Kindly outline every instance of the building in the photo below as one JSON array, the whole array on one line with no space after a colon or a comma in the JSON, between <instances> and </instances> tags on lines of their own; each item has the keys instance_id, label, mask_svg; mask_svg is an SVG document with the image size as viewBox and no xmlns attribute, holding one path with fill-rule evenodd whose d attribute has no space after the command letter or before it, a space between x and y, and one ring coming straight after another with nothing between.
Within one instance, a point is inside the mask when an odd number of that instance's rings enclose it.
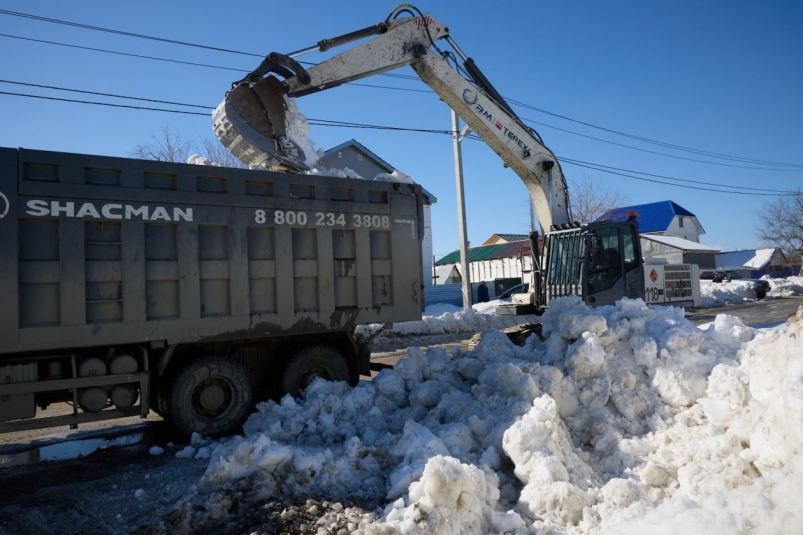
<instances>
[{"instance_id":1,"label":"building","mask_svg":"<svg viewBox=\"0 0 803 535\"><path fill-rule=\"evenodd\" d=\"M610 210L600 217L597 221L609 220L619 222L627 220L631 212L635 212L639 225L642 253L646 262L697 264L701 268L715 269L716 265L716 256L721 249L700 244L700 237L705 232L697 217L692 213L674 202L668 201L618 208Z\"/></svg>"},{"instance_id":2,"label":"building","mask_svg":"<svg viewBox=\"0 0 803 535\"><path fill-rule=\"evenodd\" d=\"M787 260L780 248L766 248L760 249L725 252L716 255L716 268L725 268L738 269L743 268L753 270L780 271L786 266Z\"/></svg>"},{"instance_id":3,"label":"building","mask_svg":"<svg viewBox=\"0 0 803 535\"><path fill-rule=\"evenodd\" d=\"M642 255L646 263L655 263L678 264L682 263L698 265L702 269L714 269L716 265L716 257L720 250L719 248L707 246L696 242L672 236L652 234L641 234Z\"/></svg>"},{"instance_id":4,"label":"building","mask_svg":"<svg viewBox=\"0 0 803 535\"><path fill-rule=\"evenodd\" d=\"M472 282L505 280L510 282L523 280L524 275L532 271L532 261L530 245L526 235L495 234L489 241L493 240L497 243L470 248L468 252L469 260L470 278ZM435 285L462 283L462 278L460 259L460 251L456 250L436 262L435 269ZM494 240L498 236L517 236L524 239L513 241Z\"/></svg>"},{"instance_id":5,"label":"building","mask_svg":"<svg viewBox=\"0 0 803 535\"><path fill-rule=\"evenodd\" d=\"M634 212L639 222L639 233L644 234L649 234L667 236L671 236L698 243L700 242L700 237L705 231L694 214L672 201L666 200L661 202L617 208L608 211L600 217L598 221L606 220L621 222L628 219L630 212Z\"/></svg>"},{"instance_id":6,"label":"building","mask_svg":"<svg viewBox=\"0 0 803 535\"><path fill-rule=\"evenodd\" d=\"M494 234L482 245L491 245L507 243L521 241L525 241L529 239L529 236L525 234Z\"/></svg>"},{"instance_id":7,"label":"building","mask_svg":"<svg viewBox=\"0 0 803 535\"><path fill-rule=\"evenodd\" d=\"M378 174L392 174L397 169L358 142L353 139L325 151L314 167L318 169L351 169L364 179L373 180ZM431 220L431 205L437 203L437 198L422 187L425 205L423 210L424 220L424 238L422 242L423 280L425 285L433 285L433 254Z\"/></svg>"}]
</instances>

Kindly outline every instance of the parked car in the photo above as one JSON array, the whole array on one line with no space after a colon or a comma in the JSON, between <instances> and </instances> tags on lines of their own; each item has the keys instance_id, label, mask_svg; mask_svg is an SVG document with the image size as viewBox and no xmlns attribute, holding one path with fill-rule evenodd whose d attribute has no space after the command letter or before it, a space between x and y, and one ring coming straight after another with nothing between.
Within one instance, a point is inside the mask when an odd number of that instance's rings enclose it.
<instances>
[{"instance_id":1,"label":"parked car","mask_svg":"<svg viewBox=\"0 0 803 535\"><path fill-rule=\"evenodd\" d=\"M498 299L503 299L510 298L513 294L520 293L526 293L529 288L529 282L524 284L520 284L512 287L500 295L495 298Z\"/></svg>"},{"instance_id":2,"label":"parked car","mask_svg":"<svg viewBox=\"0 0 803 535\"><path fill-rule=\"evenodd\" d=\"M743 277L737 272L733 270L706 270L700 272L700 280L714 280L716 274L724 282L730 282L734 280L738 280L751 283L758 299L763 299L771 289L769 281L761 279L752 279Z\"/></svg>"}]
</instances>

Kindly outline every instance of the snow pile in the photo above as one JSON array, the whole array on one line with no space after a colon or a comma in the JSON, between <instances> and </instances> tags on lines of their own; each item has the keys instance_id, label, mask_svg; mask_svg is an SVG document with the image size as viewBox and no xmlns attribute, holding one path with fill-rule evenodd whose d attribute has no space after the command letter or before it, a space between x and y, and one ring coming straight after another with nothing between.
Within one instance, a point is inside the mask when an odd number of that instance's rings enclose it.
<instances>
[{"instance_id":1,"label":"snow pile","mask_svg":"<svg viewBox=\"0 0 803 535\"><path fill-rule=\"evenodd\" d=\"M499 331L487 330L473 353L456 350L452 358L440 347L425 354L415 347L394 367L350 390L344 383L313 382L302 399L262 403L245 424L245 436L232 438L214 450L203 484L233 484L246 491L245 499L318 497L386 501L380 518L358 520L354 533L607 533L698 533L717 530L723 533L798 533L803 520L799 499L803 486L803 362L799 347L803 329L803 306L790 326L764 334L743 325L739 319L721 315L704 332L685 320L681 309L646 306L641 300L623 300L613 306L590 309L577 298L558 299L543 317L545 343L532 336L524 347L516 347Z\"/></svg>"},{"instance_id":2,"label":"snow pile","mask_svg":"<svg viewBox=\"0 0 803 535\"><path fill-rule=\"evenodd\" d=\"M518 316L502 315L498 316L490 310L484 313L479 313L472 309L465 309L446 304L440 303L428 306L420 321L398 322L394 323L392 327L383 331L382 336L417 336L468 332L476 333L489 328L498 329L503 329L525 323L540 322L540 317L533 315L524 315ZM366 325L357 327L358 333L369 334L380 326L375 325Z\"/></svg>"},{"instance_id":3,"label":"snow pile","mask_svg":"<svg viewBox=\"0 0 803 535\"><path fill-rule=\"evenodd\" d=\"M734 280L730 282L714 283L710 281L701 281L702 308L709 308L742 303L756 300L756 295L753 289L753 283L742 280ZM783 298L803 295L803 277L795 276L784 278L770 278L765 276L761 278L769 281L771 289L767 294L766 298Z\"/></svg>"},{"instance_id":4,"label":"snow pile","mask_svg":"<svg viewBox=\"0 0 803 535\"><path fill-rule=\"evenodd\" d=\"M346 166L342 169L334 168L329 169L323 168L314 168L307 172L304 174L336 177L363 180L363 178L355 171Z\"/></svg>"},{"instance_id":5,"label":"snow pile","mask_svg":"<svg viewBox=\"0 0 803 535\"><path fill-rule=\"evenodd\" d=\"M295 99L290 97L285 96L286 111L285 112L287 137L292 141L304 152L306 165L312 168L324 153L322 149L316 150L314 142L309 138L310 125L305 116L299 112Z\"/></svg>"},{"instance_id":6,"label":"snow pile","mask_svg":"<svg viewBox=\"0 0 803 535\"><path fill-rule=\"evenodd\" d=\"M753 289L754 284L750 282L737 280L729 282L716 283L709 281L701 281L701 304L702 308L706 308L719 307L727 305L753 301L757 299L755 291Z\"/></svg>"},{"instance_id":7,"label":"snow pile","mask_svg":"<svg viewBox=\"0 0 803 535\"><path fill-rule=\"evenodd\" d=\"M367 180L355 171L345 166L343 169L333 168L328 169L322 167L312 169L305 174L355 179L360 180ZM390 182L397 182L413 184L415 183L410 176L395 169L392 174L382 173L377 174L372 180Z\"/></svg>"},{"instance_id":8,"label":"snow pile","mask_svg":"<svg viewBox=\"0 0 803 535\"><path fill-rule=\"evenodd\" d=\"M798 276L794 277L770 279L769 281L771 288L770 292L767 295L767 297L790 297L803 295L803 277Z\"/></svg>"},{"instance_id":9,"label":"snow pile","mask_svg":"<svg viewBox=\"0 0 803 535\"><path fill-rule=\"evenodd\" d=\"M410 176L398 170L394 170L391 174L381 173L375 176L374 180L379 181L396 182L400 182L404 183L413 184L414 182Z\"/></svg>"},{"instance_id":10,"label":"snow pile","mask_svg":"<svg viewBox=\"0 0 803 535\"><path fill-rule=\"evenodd\" d=\"M192 154L194 155L189 156L187 160L188 164L196 165L211 166L216 166L220 168L221 164L210 159L206 157L201 156L197 154Z\"/></svg>"}]
</instances>

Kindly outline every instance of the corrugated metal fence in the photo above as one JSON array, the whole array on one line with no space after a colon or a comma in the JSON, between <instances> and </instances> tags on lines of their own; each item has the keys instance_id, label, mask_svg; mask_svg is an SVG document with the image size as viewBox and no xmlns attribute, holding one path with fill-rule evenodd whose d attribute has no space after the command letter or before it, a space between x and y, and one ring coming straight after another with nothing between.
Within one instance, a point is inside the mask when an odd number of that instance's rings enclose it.
<instances>
[{"instance_id":1,"label":"corrugated metal fence","mask_svg":"<svg viewBox=\"0 0 803 535\"><path fill-rule=\"evenodd\" d=\"M460 307L463 307L462 284L443 284L437 285L426 286L424 292L426 306L438 303L445 303ZM486 284L489 292L489 296L491 300L495 299L495 289L492 281ZM472 287L473 303L477 303L477 290L480 283L472 283Z\"/></svg>"},{"instance_id":2,"label":"corrugated metal fence","mask_svg":"<svg viewBox=\"0 0 803 535\"><path fill-rule=\"evenodd\" d=\"M739 269L740 274L757 279L765 275L770 275L771 278L784 278L792 276L798 276L801 270L801 266L793 266L791 267L785 267L780 270L748 270L749 275L746 275Z\"/></svg>"}]
</instances>

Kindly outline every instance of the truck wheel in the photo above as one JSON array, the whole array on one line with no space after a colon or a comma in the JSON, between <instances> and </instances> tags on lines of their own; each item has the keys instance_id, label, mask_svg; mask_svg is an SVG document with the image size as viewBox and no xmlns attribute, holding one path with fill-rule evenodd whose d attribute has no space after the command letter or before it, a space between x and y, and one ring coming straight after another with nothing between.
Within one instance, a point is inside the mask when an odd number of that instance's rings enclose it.
<instances>
[{"instance_id":1,"label":"truck wheel","mask_svg":"<svg viewBox=\"0 0 803 535\"><path fill-rule=\"evenodd\" d=\"M281 388L284 393L288 393L295 397L299 397L301 392L315 379L319 377L329 381L349 381L349 368L342 354L330 346L317 345L305 348L291 358L286 367L282 377Z\"/></svg>"},{"instance_id":2,"label":"truck wheel","mask_svg":"<svg viewBox=\"0 0 803 535\"><path fill-rule=\"evenodd\" d=\"M756 295L757 299L762 299L766 297L766 291L762 289L757 289L756 291Z\"/></svg>"},{"instance_id":3,"label":"truck wheel","mask_svg":"<svg viewBox=\"0 0 803 535\"><path fill-rule=\"evenodd\" d=\"M169 392L163 398L162 408L165 419L187 435L197 432L204 436L217 437L228 435L238 431L253 407L255 389L251 375L245 367L234 359L224 356L215 355L197 359L186 365L175 378Z\"/></svg>"}]
</instances>

